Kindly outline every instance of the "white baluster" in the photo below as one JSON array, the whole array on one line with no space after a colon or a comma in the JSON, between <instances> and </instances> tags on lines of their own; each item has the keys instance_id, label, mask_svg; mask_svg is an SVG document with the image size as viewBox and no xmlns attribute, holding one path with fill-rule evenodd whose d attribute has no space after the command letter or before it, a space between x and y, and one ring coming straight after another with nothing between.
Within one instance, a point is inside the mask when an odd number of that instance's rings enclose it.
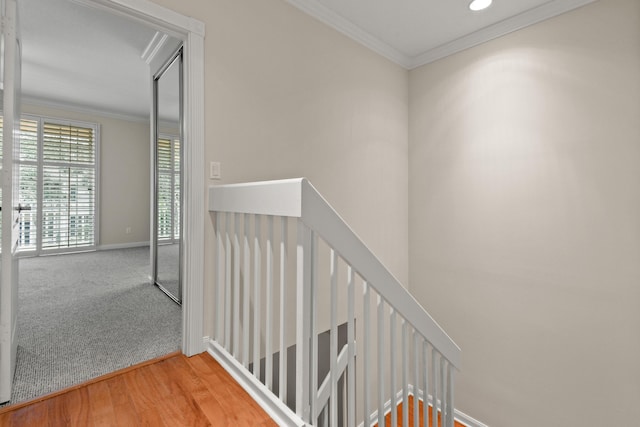
<instances>
[{"instance_id":1,"label":"white baluster","mask_svg":"<svg viewBox=\"0 0 640 427\"><path fill-rule=\"evenodd\" d=\"M363 339L364 343L363 347L363 361L364 367L363 371L364 381L364 400L363 404L364 414L364 421L365 427L368 427L370 423L371 412L370 407L370 386L371 388L370 379L372 375L370 363L370 293L369 286L365 280L363 283Z\"/></svg>"},{"instance_id":2,"label":"white baluster","mask_svg":"<svg viewBox=\"0 0 640 427\"><path fill-rule=\"evenodd\" d=\"M337 402L338 394L337 385L338 381L337 368L337 351L338 341L337 337L338 333L337 326L337 265L338 261L336 252L332 249L331 252L330 269L331 281L330 297L331 301L330 314L331 319L330 336L330 381L331 387L329 404L330 426L337 426L338 419Z\"/></svg>"},{"instance_id":3,"label":"white baluster","mask_svg":"<svg viewBox=\"0 0 640 427\"><path fill-rule=\"evenodd\" d=\"M296 413L306 422L310 422L310 369L309 365L310 355L311 321L310 317L311 307L310 293L311 287L312 232L298 219L297 235L296 261L297 265L296 272L296 343Z\"/></svg>"},{"instance_id":4,"label":"white baluster","mask_svg":"<svg viewBox=\"0 0 640 427\"><path fill-rule=\"evenodd\" d=\"M249 349L250 327L250 268L251 250L249 238L250 227L249 214L244 214L243 256L244 258L243 269L243 335L242 358L242 363L245 368L248 368L249 360Z\"/></svg>"},{"instance_id":5,"label":"white baluster","mask_svg":"<svg viewBox=\"0 0 640 427\"><path fill-rule=\"evenodd\" d=\"M437 364L438 364L437 360L438 354L435 348L432 347L431 361L432 377L433 388L432 399L432 427L438 427L438 391Z\"/></svg>"},{"instance_id":6,"label":"white baluster","mask_svg":"<svg viewBox=\"0 0 640 427\"><path fill-rule=\"evenodd\" d=\"M440 354L440 361L439 366L440 370L439 379L440 383L439 388L441 396L440 411L441 415L441 423L444 427L445 423L445 394L444 383L445 385L444 365L445 361L443 356Z\"/></svg>"},{"instance_id":7,"label":"white baluster","mask_svg":"<svg viewBox=\"0 0 640 427\"><path fill-rule=\"evenodd\" d=\"M355 358L355 342L354 319L355 288L354 277L354 273L352 268L349 264L348 269L348 280L347 289L348 297L348 329L347 333L348 337L348 356L347 379L347 405L345 409L347 416L347 427L355 427Z\"/></svg>"},{"instance_id":8,"label":"white baluster","mask_svg":"<svg viewBox=\"0 0 640 427\"><path fill-rule=\"evenodd\" d=\"M390 381L391 403L391 425L395 427L397 424L397 394L396 365L396 352L397 340L396 336L397 330L396 318L397 318L396 310L392 307L390 309L390 341L389 345L390 351Z\"/></svg>"},{"instance_id":9,"label":"white baluster","mask_svg":"<svg viewBox=\"0 0 640 427\"><path fill-rule=\"evenodd\" d=\"M255 215L254 220L254 325L253 348L253 375L260 381L261 374L260 359L261 354L260 350L261 326L261 253L261 246L260 242L261 234L261 225L262 217L259 215Z\"/></svg>"},{"instance_id":10,"label":"white baluster","mask_svg":"<svg viewBox=\"0 0 640 427\"><path fill-rule=\"evenodd\" d=\"M409 420L408 416L409 412L408 385L408 340L407 336L408 332L408 322L404 319L402 319L402 379L403 401L403 407L402 414L403 418L402 425L405 427L409 427Z\"/></svg>"},{"instance_id":11,"label":"white baluster","mask_svg":"<svg viewBox=\"0 0 640 427\"><path fill-rule=\"evenodd\" d=\"M283 216L281 220L280 260L280 346L279 369L279 394L280 400L286 403L287 393L287 358L286 335L286 314L287 310L286 303L286 281L287 259L288 225L287 218Z\"/></svg>"},{"instance_id":12,"label":"white baluster","mask_svg":"<svg viewBox=\"0 0 640 427\"><path fill-rule=\"evenodd\" d=\"M269 215L267 218L267 236L266 259L266 310L265 355L265 384L270 390L272 389L273 365L272 359L273 355L272 347L273 323L273 248L273 216Z\"/></svg>"},{"instance_id":13,"label":"white baluster","mask_svg":"<svg viewBox=\"0 0 640 427\"><path fill-rule=\"evenodd\" d=\"M239 239L240 229L240 214L236 213L234 216L235 229L234 236L234 284L233 307L233 356L237 359L239 356L240 339L239 341L240 323L240 243Z\"/></svg>"},{"instance_id":14,"label":"white baluster","mask_svg":"<svg viewBox=\"0 0 640 427\"><path fill-rule=\"evenodd\" d=\"M310 308L309 313L311 317L311 345L310 349L311 357L311 396L310 403L311 423L316 424L320 408L316 404L316 399L318 391L318 341L317 318L317 266L318 248L316 235L312 231L311 238L311 261L310 268L311 272L310 293Z\"/></svg>"},{"instance_id":15,"label":"white baluster","mask_svg":"<svg viewBox=\"0 0 640 427\"><path fill-rule=\"evenodd\" d=\"M225 241L226 246L225 255L225 275L224 286L225 284L224 298L225 302L224 307L224 346L227 351L231 352L231 259L233 258L232 253L233 249L231 245L231 214L227 212L226 216Z\"/></svg>"},{"instance_id":16,"label":"white baluster","mask_svg":"<svg viewBox=\"0 0 640 427\"><path fill-rule=\"evenodd\" d=\"M348 414L350 413L348 406L348 399L347 380L347 376L343 371L342 382L342 397L341 402L342 408L342 417L340 421L342 426L348 426L349 424Z\"/></svg>"},{"instance_id":17,"label":"white baluster","mask_svg":"<svg viewBox=\"0 0 640 427\"><path fill-rule=\"evenodd\" d=\"M216 294L215 298L216 310L216 340L220 345L224 345L224 339L223 335L224 331L224 322L223 318L224 314L224 304L222 298L222 291L224 284L223 252L224 252L222 224L222 213L216 211L216 242L217 246L216 251L217 255L216 260Z\"/></svg>"},{"instance_id":18,"label":"white baluster","mask_svg":"<svg viewBox=\"0 0 640 427\"><path fill-rule=\"evenodd\" d=\"M447 427L454 427L455 406L454 405L454 367L449 363L447 364L448 370L448 391L447 402L448 412L449 416L447 422Z\"/></svg>"},{"instance_id":19,"label":"white baluster","mask_svg":"<svg viewBox=\"0 0 640 427\"><path fill-rule=\"evenodd\" d=\"M428 427L429 423L429 388L428 373L429 369L428 362L428 346L426 341L427 340L423 341L422 352L423 378L423 426Z\"/></svg>"},{"instance_id":20,"label":"white baluster","mask_svg":"<svg viewBox=\"0 0 640 427\"><path fill-rule=\"evenodd\" d=\"M413 332L414 340L413 346L414 352L413 358L414 364L413 371L414 369L414 404L413 413L414 423L414 427L419 427L419 379L420 375L419 368L419 336L416 330L414 328Z\"/></svg>"},{"instance_id":21,"label":"white baluster","mask_svg":"<svg viewBox=\"0 0 640 427\"><path fill-rule=\"evenodd\" d=\"M231 271L232 249L230 236L231 228L231 213L225 213L226 218L225 239L226 241L225 262L225 332L224 345L226 350L230 352L231 350Z\"/></svg>"},{"instance_id":22,"label":"white baluster","mask_svg":"<svg viewBox=\"0 0 640 427\"><path fill-rule=\"evenodd\" d=\"M385 404L384 387L384 373L385 371L384 358L384 301L379 294L377 297L377 327L378 331L377 338L377 347L378 369L377 375L378 381L378 425L380 426L384 425L384 408Z\"/></svg>"}]
</instances>

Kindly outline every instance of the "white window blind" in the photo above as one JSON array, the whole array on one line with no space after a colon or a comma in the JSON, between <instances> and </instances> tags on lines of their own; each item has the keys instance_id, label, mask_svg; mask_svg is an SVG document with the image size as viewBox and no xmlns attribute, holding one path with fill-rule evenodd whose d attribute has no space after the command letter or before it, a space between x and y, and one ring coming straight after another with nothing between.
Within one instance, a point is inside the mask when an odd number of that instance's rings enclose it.
<instances>
[{"instance_id":1,"label":"white window blind","mask_svg":"<svg viewBox=\"0 0 640 427\"><path fill-rule=\"evenodd\" d=\"M20 169L19 178L19 203L23 206L28 206L31 210L24 210L19 213L19 246L21 250L28 249L35 249L37 240L37 166L38 128L38 121L26 119L21 119L20 127L19 152L19 156L16 160ZM0 144L2 141L2 131L3 119L0 115ZM0 145L0 171L2 168L2 150ZM0 187L0 199L2 189ZM0 217L0 227L1 225L1 215Z\"/></svg>"},{"instance_id":2,"label":"white window blind","mask_svg":"<svg viewBox=\"0 0 640 427\"><path fill-rule=\"evenodd\" d=\"M159 241L174 241L179 239L180 235L180 140L176 138L166 137L159 137L157 144L157 165L157 232Z\"/></svg>"},{"instance_id":3,"label":"white window blind","mask_svg":"<svg viewBox=\"0 0 640 427\"><path fill-rule=\"evenodd\" d=\"M37 218L39 205L38 200L38 137L39 121L30 119L21 119L19 157L18 159L20 171L19 176L19 203L23 206L29 207L30 210L22 210L19 217L20 225L19 246L20 250L37 250L37 244L38 233Z\"/></svg>"},{"instance_id":4,"label":"white window blind","mask_svg":"<svg viewBox=\"0 0 640 427\"><path fill-rule=\"evenodd\" d=\"M96 192L96 155L95 128L44 121L42 135L42 241L41 246L43 251L56 249L95 246Z\"/></svg>"},{"instance_id":5,"label":"white window blind","mask_svg":"<svg viewBox=\"0 0 640 427\"><path fill-rule=\"evenodd\" d=\"M21 119L19 156L16 160L19 171L19 201L21 205L29 208L20 212L20 229L19 248L22 252L27 251L36 253L45 252L82 250L96 246L96 218L97 152L98 141L97 126L93 124L60 122L56 120L29 116ZM0 115L0 143L2 140L2 119ZM2 154L0 149L0 169Z\"/></svg>"},{"instance_id":6,"label":"white window blind","mask_svg":"<svg viewBox=\"0 0 640 427\"><path fill-rule=\"evenodd\" d=\"M180 166L181 162L180 155L181 152L180 147L180 139L174 139L174 158L173 179L174 183L173 198L173 207L174 205L173 220L174 225L173 232L174 240L178 240L180 237L180 222L181 192L181 186L180 188L181 181Z\"/></svg>"}]
</instances>

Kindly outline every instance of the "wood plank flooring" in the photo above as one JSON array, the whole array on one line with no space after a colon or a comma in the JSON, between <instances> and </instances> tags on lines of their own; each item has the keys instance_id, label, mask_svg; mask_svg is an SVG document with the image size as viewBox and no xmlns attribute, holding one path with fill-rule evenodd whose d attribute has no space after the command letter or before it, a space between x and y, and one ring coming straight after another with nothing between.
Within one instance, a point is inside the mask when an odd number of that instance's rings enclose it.
<instances>
[{"instance_id":1,"label":"wood plank flooring","mask_svg":"<svg viewBox=\"0 0 640 427\"><path fill-rule=\"evenodd\" d=\"M431 427L433 422L433 414L432 407L428 407L428 418L429 424L426 426L424 425L423 408L423 402L419 399L419 426ZM414 419L413 415L414 409L414 401L413 396L409 396L409 404L408 406L409 410L408 417L410 426L414 426ZM397 426L400 427L402 426L403 415L403 405L402 403L398 405L397 418ZM385 416L385 426L397 427L392 425L391 420L391 415L390 413ZM441 427L442 423L442 418L439 413L437 421L437 426ZM466 427L457 421L454 421L454 426L457 427ZM375 426L378 427L377 423Z\"/></svg>"},{"instance_id":2,"label":"wood plank flooring","mask_svg":"<svg viewBox=\"0 0 640 427\"><path fill-rule=\"evenodd\" d=\"M212 357L205 353L188 358L181 354L174 354L104 376L87 383L73 387L27 402L10 406L0 409L0 426L168 426L276 426L276 424Z\"/></svg>"},{"instance_id":3,"label":"wood plank flooring","mask_svg":"<svg viewBox=\"0 0 640 427\"><path fill-rule=\"evenodd\" d=\"M0 409L0 427L43 426L151 426L155 427L192 426L276 426L276 424L242 388L209 354L205 353L188 358L178 352L97 378L89 382L29 401ZM409 396L409 425L413 426L413 415L414 399ZM423 426L423 402L419 401L419 425ZM398 426L402 425L402 403L398 407ZM386 414L385 426L391 426L391 415ZM432 408L429 408L429 427L432 421ZM455 427L465 427L456 421ZM438 427L442 424L438 418Z\"/></svg>"}]
</instances>

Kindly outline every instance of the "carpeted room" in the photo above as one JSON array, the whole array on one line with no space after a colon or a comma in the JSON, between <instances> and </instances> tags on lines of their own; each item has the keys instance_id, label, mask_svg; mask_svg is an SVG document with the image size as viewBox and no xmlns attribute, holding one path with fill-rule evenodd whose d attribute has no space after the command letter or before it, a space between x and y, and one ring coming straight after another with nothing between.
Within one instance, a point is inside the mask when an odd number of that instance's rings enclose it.
<instances>
[{"instance_id":1,"label":"carpeted room","mask_svg":"<svg viewBox=\"0 0 640 427\"><path fill-rule=\"evenodd\" d=\"M155 36L155 30L110 14L64 0L33 3L18 2L23 45L22 94L19 169L19 201L24 209L19 212L19 279L16 326L17 358L11 403L21 402L180 349L182 320L180 306L154 286L152 259L165 268L165 281L177 296L178 271L180 156L173 138L180 135L170 117L156 118L171 146L167 159L172 167L157 173L169 193L164 195L163 228L154 233L150 231L152 201L150 141L150 65L140 56ZM150 252L149 244L156 238L164 244ZM72 25L78 22L93 22L91 28ZM85 66L102 68L99 74ZM77 46L71 53L64 46ZM179 97L171 93L167 102Z\"/></svg>"},{"instance_id":2,"label":"carpeted room","mask_svg":"<svg viewBox=\"0 0 640 427\"><path fill-rule=\"evenodd\" d=\"M66 255L26 258L20 261L19 321L18 334L18 356L11 403L17 403L59 390L126 367L170 353L180 348L181 330L181 308L148 282L149 248L141 247Z\"/></svg>"}]
</instances>

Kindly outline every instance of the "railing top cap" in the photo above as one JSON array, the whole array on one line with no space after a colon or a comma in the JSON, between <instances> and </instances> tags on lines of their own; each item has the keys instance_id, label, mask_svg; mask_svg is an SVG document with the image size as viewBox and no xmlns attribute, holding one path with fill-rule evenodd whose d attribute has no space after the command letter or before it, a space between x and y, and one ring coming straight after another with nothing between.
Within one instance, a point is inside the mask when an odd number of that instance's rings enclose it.
<instances>
[{"instance_id":1,"label":"railing top cap","mask_svg":"<svg viewBox=\"0 0 640 427\"><path fill-rule=\"evenodd\" d=\"M309 182L307 178L304 177L294 178L275 180L248 182L235 183L218 185L216 185L209 187L218 189L225 188L240 188L244 187L249 188L254 187L258 187L277 186L295 184L300 184L303 182Z\"/></svg>"},{"instance_id":2,"label":"railing top cap","mask_svg":"<svg viewBox=\"0 0 640 427\"><path fill-rule=\"evenodd\" d=\"M295 217L302 217L302 196L303 190L313 188L306 178L289 179L220 185L209 187L209 211L215 211Z\"/></svg>"}]
</instances>

